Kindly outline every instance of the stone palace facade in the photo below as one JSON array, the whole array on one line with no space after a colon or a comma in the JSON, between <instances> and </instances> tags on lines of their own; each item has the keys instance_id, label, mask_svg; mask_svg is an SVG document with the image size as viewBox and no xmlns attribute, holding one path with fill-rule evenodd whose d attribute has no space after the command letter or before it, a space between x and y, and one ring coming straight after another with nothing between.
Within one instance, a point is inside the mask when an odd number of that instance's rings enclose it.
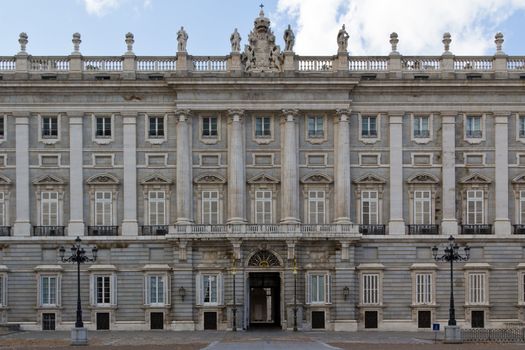
<instances>
[{"instance_id":1,"label":"stone palace facade","mask_svg":"<svg viewBox=\"0 0 525 350\"><path fill-rule=\"evenodd\" d=\"M241 54L239 32L231 35L232 53L219 57L190 56L186 51L188 36L182 27L178 33L178 53L172 57L143 57L133 54L133 34L126 35L127 53L116 57L90 57L80 54L80 34L73 34L74 51L68 56L37 57L27 54L28 35L20 34L20 53L0 59L0 323L19 324L25 329L68 329L74 324L76 303L76 267L59 261L58 249L80 236L85 247L98 246L98 261L81 266L81 291L85 324L92 329L232 329L234 320L239 329L267 326L289 329L357 330L361 329L402 330L429 329L434 322L445 323L448 317L449 265L434 261L430 247L445 244L450 234L471 247L471 260L455 265L456 316L462 327L502 327L524 321L525 293L525 57L509 57L502 51L503 35L496 34L494 56L466 57L452 55L450 34L443 35L444 52L441 56L407 57L397 52L398 34L391 34L392 53L383 57L358 57L347 54L348 33L342 28L337 37L338 51L335 56L305 57L293 53L294 36L289 27L284 34L285 49L281 50L262 10Z\"/></svg>"}]
</instances>

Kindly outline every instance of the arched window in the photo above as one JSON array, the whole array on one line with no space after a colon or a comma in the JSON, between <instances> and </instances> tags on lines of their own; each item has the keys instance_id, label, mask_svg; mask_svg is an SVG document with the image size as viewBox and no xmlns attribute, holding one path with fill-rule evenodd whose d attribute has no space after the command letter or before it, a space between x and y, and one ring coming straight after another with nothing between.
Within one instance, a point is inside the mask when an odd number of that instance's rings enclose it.
<instances>
[{"instance_id":1,"label":"arched window","mask_svg":"<svg viewBox=\"0 0 525 350\"><path fill-rule=\"evenodd\" d=\"M271 252L267 250L260 250L254 254L250 259L248 265L248 266L255 267L260 267L264 268L271 267L277 267L281 265L279 259Z\"/></svg>"}]
</instances>

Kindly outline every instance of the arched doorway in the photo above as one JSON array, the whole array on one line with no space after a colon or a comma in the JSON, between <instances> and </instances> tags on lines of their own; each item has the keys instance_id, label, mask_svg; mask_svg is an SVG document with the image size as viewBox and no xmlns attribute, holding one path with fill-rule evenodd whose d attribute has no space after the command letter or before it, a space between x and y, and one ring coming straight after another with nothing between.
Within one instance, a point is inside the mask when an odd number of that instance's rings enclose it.
<instances>
[{"instance_id":1,"label":"arched doorway","mask_svg":"<svg viewBox=\"0 0 525 350\"><path fill-rule=\"evenodd\" d=\"M247 267L249 271L247 281L248 291L247 295L248 299L248 325L251 329L256 328L281 327L281 274L279 270L282 266L281 260L272 252L266 249L262 249L255 252L248 261Z\"/></svg>"}]
</instances>

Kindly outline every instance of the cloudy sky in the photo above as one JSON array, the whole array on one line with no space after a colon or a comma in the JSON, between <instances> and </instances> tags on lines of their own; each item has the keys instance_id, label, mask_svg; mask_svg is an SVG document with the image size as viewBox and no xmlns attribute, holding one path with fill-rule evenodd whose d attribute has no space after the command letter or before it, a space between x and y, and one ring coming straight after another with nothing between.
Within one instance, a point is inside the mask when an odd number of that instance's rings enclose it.
<instances>
[{"instance_id":1,"label":"cloudy sky","mask_svg":"<svg viewBox=\"0 0 525 350\"><path fill-rule=\"evenodd\" d=\"M511 55L525 55L525 0L262 0L278 41L282 44L282 33L289 23L296 33L296 53L306 55L331 55L336 53L337 47L335 39L338 30L344 23L350 35L349 52L354 55L385 55L391 50L388 41L391 32L397 32L400 40L398 50L404 55L440 55L443 50L441 41L443 32L451 32L452 38L451 52L466 55L494 54L494 34L500 30L505 36L504 51ZM19 50L17 39L20 32L25 31L29 36L28 53L35 55L67 55L72 51L71 34L79 31L82 36L81 52L85 55L121 55L125 50L124 37L127 32L135 33L135 50L136 55L173 55L176 50L176 33L181 26L185 27L189 35L188 50L193 55L223 55L229 53L229 35L237 27L242 37L246 38L258 13L261 0L27 0L3 1L0 16L0 55L13 55Z\"/></svg>"}]
</instances>

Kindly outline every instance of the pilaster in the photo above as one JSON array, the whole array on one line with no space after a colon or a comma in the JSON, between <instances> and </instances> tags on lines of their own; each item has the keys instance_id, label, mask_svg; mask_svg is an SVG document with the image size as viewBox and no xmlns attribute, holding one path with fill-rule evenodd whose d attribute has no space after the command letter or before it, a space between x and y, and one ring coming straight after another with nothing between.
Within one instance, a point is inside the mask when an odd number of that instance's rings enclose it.
<instances>
[{"instance_id":1,"label":"pilaster","mask_svg":"<svg viewBox=\"0 0 525 350\"><path fill-rule=\"evenodd\" d=\"M508 179L509 175L508 162L508 124L509 114L501 114L495 116L495 192L496 214L494 223L495 233L498 235L509 235L511 232L511 223L509 217L509 184Z\"/></svg>"},{"instance_id":2,"label":"pilaster","mask_svg":"<svg viewBox=\"0 0 525 350\"><path fill-rule=\"evenodd\" d=\"M443 214L441 228L441 233L447 235L456 235L458 232L458 228L456 214L456 200L455 149L455 121L457 112L448 112L442 115L442 200L442 212Z\"/></svg>"},{"instance_id":3,"label":"pilaster","mask_svg":"<svg viewBox=\"0 0 525 350\"><path fill-rule=\"evenodd\" d=\"M69 116L70 140L70 164L69 168L70 176L70 220L68 226L68 235L75 237L84 235L83 198L83 134L82 130L83 126L83 116Z\"/></svg>"},{"instance_id":4,"label":"pilaster","mask_svg":"<svg viewBox=\"0 0 525 350\"><path fill-rule=\"evenodd\" d=\"M240 110L228 110L229 117L228 126L228 215L227 224L241 224L246 222L245 208L246 196L245 164L244 141L244 136L243 117L244 111Z\"/></svg>"},{"instance_id":5,"label":"pilaster","mask_svg":"<svg viewBox=\"0 0 525 350\"><path fill-rule=\"evenodd\" d=\"M32 206L30 204L29 188L30 184L29 177L29 117L25 115L21 116L14 114L15 120L15 128L16 162L16 217L14 225L14 236L31 236L31 230L30 215Z\"/></svg>"},{"instance_id":6,"label":"pilaster","mask_svg":"<svg viewBox=\"0 0 525 350\"><path fill-rule=\"evenodd\" d=\"M350 131L349 127L350 115L350 110L343 109L345 110L337 110L336 124L337 136L336 134L335 155L335 192L335 223L340 224L351 224L351 216L350 212L351 206L351 185L350 162Z\"/></svg>"},{"instance_id":7,"label":"pilaster","mask_svg":"<svg viewBox=\"0 0 525 350\"><path fill-rule=\"evenodd\" d=\"M135 236L138 234L137 211L137 180L136 157L136 121L137 115L131 116L124 116L123 120L124 170L124 219L122 225L122 235L131 236Z\"/></svg>"},{"instance_id":8,"label":"pilaster","mask_svg":"<svg viewBox=\"0 0 525 350\"><path fill-rule=\"evenodd\" d=\"M191 157L192 151L191 141L190 110L176 110L175 115L177 119L176 134L176 152L177 156L176 173L176 193L177 213L176 224L191 224L193 220L192 179L192 161Z\"/></svg>"},{"instance_id":9,"label":"pilaster","mask_svg":"<svg viewBox=\"0 0 525 350\"><path fill-rule=\"evenodd\" d=\"M405 225L403 217L403 175L402 152L402 130L403 114L389 116L390 142L390 179L389 183L390 187L390 209L389 232L390 235L401 235L405 234Z\"/></svg>"},{"instance_id":10,"label":"pilaster","mask_svg":"<svg viewBox=\"0 0 525 350\"><path fill-rule=\"evenodd\" d=\"M282 194L281 201L281 223L286 224L295 224L300 222L299 209L299 190L298 167L298 143L296 125L296 119L298 114L298 110L283 110L283 114L282 123L284 132L282 136L281 173Z\"/></svg>"}]
</instances>

